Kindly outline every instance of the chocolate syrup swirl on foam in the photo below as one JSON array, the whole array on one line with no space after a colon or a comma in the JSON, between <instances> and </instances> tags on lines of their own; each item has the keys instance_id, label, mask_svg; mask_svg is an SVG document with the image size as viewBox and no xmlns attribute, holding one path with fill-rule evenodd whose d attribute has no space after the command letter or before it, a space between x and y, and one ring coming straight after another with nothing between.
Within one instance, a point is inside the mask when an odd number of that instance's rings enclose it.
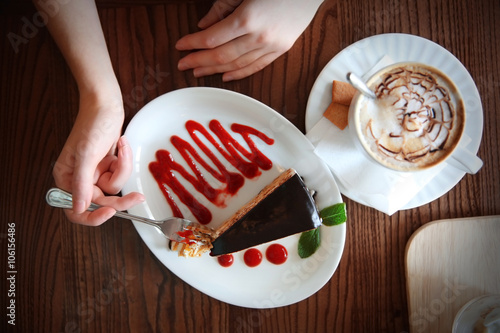
<instances>
[{"instance_id":1,"label":"chocolate syrup swirl on foam","mask_svg":"<svg viewBox=\"0 0 500 333\"><path fill-rule=\"evenodd\" d=\"M398 67L390 71L375 83L375 92L377 96L377 101L370 119L365 124L365 134L373 139L379 153L394 160L391 164L402 167L406 164L412 164L419 167L426 167L434 164L448 154L447 150L451 151L456 144L455 134L462 131L453 127L462 125L462 119L457 119L457 111L450 92L447 87L440 84L434 75L420 68L408 66L410 67Z\"/></svg>"}]
</instances>

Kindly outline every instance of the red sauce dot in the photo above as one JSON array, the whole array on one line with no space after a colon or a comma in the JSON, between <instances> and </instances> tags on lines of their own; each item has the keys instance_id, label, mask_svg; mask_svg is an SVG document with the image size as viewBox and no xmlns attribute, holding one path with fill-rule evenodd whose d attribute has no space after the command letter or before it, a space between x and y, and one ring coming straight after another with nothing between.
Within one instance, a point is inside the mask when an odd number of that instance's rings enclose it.
<instances>
[{"instance_id":1,"label":"red sauce dot","mask_svg":"<svg viewBox=\"0 0 500 333\"><path fill-rule=\"evenodd\" d=\"M263 256L261 252L257 249L253 248L248 250L244 253L244 261L247 266L251 267L255 267L259 265L262 261Z\"/></svg>"},{"instance_id":2,"label":"red sauce dot","mask_svg":"<svg viewBox=\"0 0 500 333\"><path fill-rule=\"evenodd\" d=\"M233 264L234 260L234 258L232 254L226 254L218 257L217 259L220 265L224 267L229 267Z\"/></svg>"},{"instance_id":3,"label":"red sauce dot","mask_svg":"<svg viewBox=\"0 0 500 333\"><path fill-rule=\"evenodd\" d=\"M274 264L279 265L284 263L287 259L288 255L287 251L285 247L279 244L272 244L267 248L266 253L266 257L268 261Z\"/></svg>"}]
</instances>

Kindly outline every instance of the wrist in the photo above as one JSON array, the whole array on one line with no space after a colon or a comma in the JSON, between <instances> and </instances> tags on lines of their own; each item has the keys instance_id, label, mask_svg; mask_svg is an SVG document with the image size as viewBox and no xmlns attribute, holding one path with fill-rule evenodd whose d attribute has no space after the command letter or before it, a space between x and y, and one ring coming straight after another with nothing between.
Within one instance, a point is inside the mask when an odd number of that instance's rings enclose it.
<instances>
[{"instance_id":1,"label":"wrist","mask_svg":"<svg viewBox=\"0 0 500 333\"><path fill-rule=\"evenodd\" d=\"M118 82L113 70L106 71L104 69L98 74L94 73L93 75L83 75L76 76L77 84L80 96L87 96L92 97L98 101L103 100L118 99L122 100L121 90Z\"/></svg>"},{"instance_id":2,"label":"wrist","mask_svg":"<svg viewBox=\"0 0 500 333\"><path fill-rule=\"evenodd\" d=\"M93 113L112 117L117 121L123 122L124 118L124 111L122 95L118 84L114 85L102 85L96 86L91 89L80 89L80 109L79 113L91 114Z\"/></svg>"}]
</instances>

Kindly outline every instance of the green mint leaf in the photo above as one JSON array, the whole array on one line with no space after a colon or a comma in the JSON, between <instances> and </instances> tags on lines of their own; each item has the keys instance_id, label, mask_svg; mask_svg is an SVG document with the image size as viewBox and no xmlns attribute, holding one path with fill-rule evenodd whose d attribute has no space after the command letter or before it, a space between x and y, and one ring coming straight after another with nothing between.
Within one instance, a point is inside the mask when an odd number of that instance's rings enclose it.
<instances>
[{"instance_id":1,"label":"green mint leaf","mask_svg":"<svg viewBox=\"0 0 500 333\"><path fill-rule=\"evenodd\" d=\"M331 226L341 224L347 222L346 203L339 203L325 208L320 211L320 216L323 220L323 224L327 226Z\"/></svg>"},{"instance_id":2,"label":"green mint leaf","mask_svg":"<svg viewBox=\"0 0 500 333\"><path fill-rule=\"evenodd\" d=\"M316 252L320 245L321 238L320 233L319 227L302 233L299 240L298 249L298 253L301 258L306 258L310 256Z\"/></svg>"}]
</instances>

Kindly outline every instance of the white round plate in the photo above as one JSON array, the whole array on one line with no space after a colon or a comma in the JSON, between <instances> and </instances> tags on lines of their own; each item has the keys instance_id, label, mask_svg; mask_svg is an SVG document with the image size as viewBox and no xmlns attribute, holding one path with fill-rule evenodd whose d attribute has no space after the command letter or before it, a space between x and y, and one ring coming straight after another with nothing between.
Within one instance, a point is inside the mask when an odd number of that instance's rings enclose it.
<instances>
[{"instance_id":1,"label":"white round plate","mask_svg":"<svg viewBox=\"0 0 500 333\"><path fill-rule=\"evenodd\" d=\"M500 295L484 295L473 299L465 304L458 312L455 317L452 328L452 333L468 333L475 332L475 326L479 319L483 316L489 311L500 308ZM480 329L478 332L482 332Z\"/></svg>"},{"instance_id":2,"label":"white round plate","mask_svg":"<svg viewBox=\"0 0 500 333\"><path fill-rule=\"evenodd\" d=\"M306 112L306 132L309 132L320 119L331 101L331 84L333 80L346 81L347 72L353 72L361 76L372 68L385 56L390 57L394 62L413 61L424 63L438 68L452 79L456 84L465 101L467 121L465 132L471 140L467 147L472 153L477 153L481 140L483 128L483 110L478 90L472 78L466 69L456 57L440 45L421 37L405 34L382 34L363 39L351 45L340 52L327 64L318 77L314 84L309 97ZM428 203L445 194L461 180L466 173L448 164L442 171L440 176L427 184L403 209L411 209ZM338 182L341 193L356 201L358 194L355 188L345 188ZM333 144L332 151L337 148Z\"/></svg>"},{"instance_id":3,"label":"white round plate","mask_svg":"<svg viewBox=\"0 0 500 333\"><path fill-rule=\"evenodd\" d=\"M176 161L182 164L183 159L170 142L170 136L176 135L196 146L185 127L186 121L193 120L207 127L210 120L215 119L244 146L248 147L240 136L230 131L230 124L239 123L257 129L275 140L274 144L268 145L255 138L258 149L273 161L273 169L263 172L256 180L247 180L236 196L226 201L227 207L222 209L210 204L202 195L196 198L212 211L213 219L209 226L214 227L229 217L246 202L252 198L284 169L293 168L302 176L307 186L317 192L315 198L320 209L343 201L330 169L313 153L314 147L297 128L282 116L262 103L243 95L230 91L212 88L187 88L165 94L148 103L131 121L125 132L134 153L134 171L123 190L123 195L137 190L145 195L146 202L130 209L130 213L155 219L163 219L173 214L148 168L149 163L155 160L155 151L164 148L173 154ZM321 226L322 243L317 252L307 259L301 259L297 252L299 234L275 241L287 247L289 257L283 265L273 265L264 259L259 266L251 268L244 264L242 251L234 254L235 263L227 268L220 266L217 260L207 253L198 258L184 258L167 248L167 240L154 228L134 221L136 229L148 247L167 268L190 285L204 293L221 301L235 305L252 308L270 308L288 305L302 300L314 294L329 281L339 263L344 247L346 228L345 224L331 227ZM185 218L195 220L186 208L178 203ZM269 243L257 247L264 254ZM184 186L188 189L190 185L185 181Z\"/></svg>"}]
</instances>

